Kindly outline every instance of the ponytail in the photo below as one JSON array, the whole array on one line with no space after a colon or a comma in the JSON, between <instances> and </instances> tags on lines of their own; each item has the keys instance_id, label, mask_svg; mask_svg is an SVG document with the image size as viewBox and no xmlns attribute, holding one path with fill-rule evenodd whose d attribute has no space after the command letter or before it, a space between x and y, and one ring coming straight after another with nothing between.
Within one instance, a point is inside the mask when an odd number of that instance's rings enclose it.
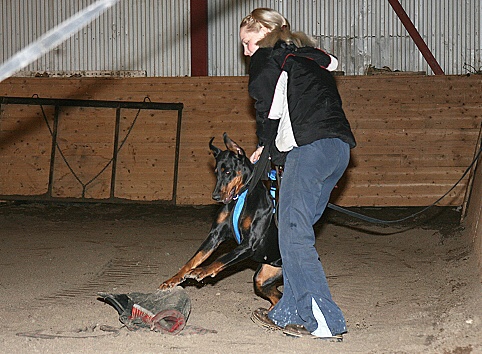
<instances>
[{"instance_id":1,"label":"ponytail","mask_svg":"<svg viewBox=\"0 0 482 354\"><path fill-rule=\"evenodd\" d=\"M278 12L272 9L266 8L257 8L244 18L240 24L240 28L244 28L248 32L259 32L263 27L268 29L269 31L266 36L257 43L261 47L273 47L280 40L281 40L289 44L293 44L297 47L311 46L312 47L316 46L316 40L313 38L302 32L291 32L291 27L289 21Z\"/></svg>"}]
</instances>

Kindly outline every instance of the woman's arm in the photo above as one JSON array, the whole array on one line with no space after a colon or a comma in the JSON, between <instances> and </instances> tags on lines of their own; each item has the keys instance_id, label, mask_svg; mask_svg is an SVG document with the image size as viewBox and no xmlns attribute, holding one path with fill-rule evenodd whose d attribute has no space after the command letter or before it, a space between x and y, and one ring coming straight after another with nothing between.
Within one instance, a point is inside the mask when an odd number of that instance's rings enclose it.
<instances>
[{"instance_id":1,"label":"woman's arm","mask_svg":"<svg viewBox=\"0 0 482 354\"><path fill-rule=\"evenodd\" d=\"M257 129L257 134L260 146L266 145L273 140L276 135L278 124L279 122L268 118L272 103L277 82L281 72L281 68L270 56L272 52L272 48L259 48L251 58L250 67L249 93L255 102Z\"/></svg>"}]
</instances>

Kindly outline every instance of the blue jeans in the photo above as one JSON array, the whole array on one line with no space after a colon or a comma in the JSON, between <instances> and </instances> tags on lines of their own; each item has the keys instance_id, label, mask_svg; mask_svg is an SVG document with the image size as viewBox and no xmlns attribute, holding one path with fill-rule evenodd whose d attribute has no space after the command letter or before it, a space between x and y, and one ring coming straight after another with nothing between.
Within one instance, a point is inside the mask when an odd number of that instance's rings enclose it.
<instances>
[{"instance_id":1,"label":"blue jeans","mask_svg":"<svg viewBox=\"0 0 482 354\"><path fill-rule=\"evenodd\" d=\"M324 271L315 247L315 236L313 225L319 220L327 205L331 192L347 167L350 156L349 145L337 138L333 139L321 139L310 144L295 148L288 153L283 173L279 199L279 243L283 265L284 288L282 298L269 313L268 317L282 328L288 324L304 325L307 330L321 337L346 333L346 324L343 314L332 298Z\"/></svg>"}]
</instances>

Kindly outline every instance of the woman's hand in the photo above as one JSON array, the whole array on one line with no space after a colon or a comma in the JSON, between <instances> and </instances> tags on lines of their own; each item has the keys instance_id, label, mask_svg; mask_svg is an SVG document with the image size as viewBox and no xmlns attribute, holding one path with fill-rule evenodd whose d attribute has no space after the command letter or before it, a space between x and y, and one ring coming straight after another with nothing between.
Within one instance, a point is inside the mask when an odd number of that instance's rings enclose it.
<instances>
[{"instance_id":1,"label":"woman's hand","mask_svg":"<svg viewBox=\"0 0 482 354\"><path fill-rule=\"evenodd\" d=\"M264 146L259 146L252 154L249 159L250 159L251 163L254 163L258 161L263 151Z\"/></svg>"}]
</instances>

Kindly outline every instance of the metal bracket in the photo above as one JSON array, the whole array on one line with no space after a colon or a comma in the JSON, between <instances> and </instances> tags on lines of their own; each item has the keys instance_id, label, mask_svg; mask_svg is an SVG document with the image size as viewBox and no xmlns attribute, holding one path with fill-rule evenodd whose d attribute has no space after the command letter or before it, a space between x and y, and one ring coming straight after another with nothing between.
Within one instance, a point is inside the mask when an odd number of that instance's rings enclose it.
<instances>
[{"instance_id":1,"label":"metal bracket","mask_svg":"<svg viewBox=\"0 0 482 354\"><path fill-rule=\"evenodd\" d=\"M177 103L134 102L122 101L81 100L67 99L39 98L11 97L4 96L0 98L0 107L7 104L49 106L54 106L54 123L51 132L52 137L50 167L47 194L39 196L22 196L0 195L0 198L7 200L34 199L72 201L120 202L125 200L114 197L117 160L117 155L119 147L119 137L120 113L121 109L170 110L178 111L177 120L173 183L171 204L176 204L178 179L180 140L183 103ZM53 178L57 146L57 130L60 108L66 106L79 107L116 108L116 114L115 135L112 162L111 189L109 199L90 199L86 200L83 195L82 199L74 198L60 198L52 196Z\"/></svg>"}]
</instances>

